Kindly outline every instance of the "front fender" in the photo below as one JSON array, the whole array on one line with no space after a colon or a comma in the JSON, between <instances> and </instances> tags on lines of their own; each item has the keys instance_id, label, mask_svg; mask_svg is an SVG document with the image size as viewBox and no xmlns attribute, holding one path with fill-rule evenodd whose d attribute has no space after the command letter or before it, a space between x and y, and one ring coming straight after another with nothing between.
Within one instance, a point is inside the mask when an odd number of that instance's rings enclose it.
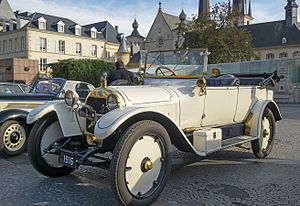
<instances>
[{"instance_id":1,"label":"front fender","mask_svg":"<svg viewBox=\"0 0 300 206\"><path fill-rule=\"evenodd\" d=\"M9 109L7 110L1 111L0 114L0 124L1 124L6 121L12 119L22 118L22 119L26 120L26 118L28 114L28 112L23 110L15 109Z\"/></svg>"},{"instance_id":2,"label":"front fender","mask_svg":"<svg viewBox=\"0 0 300 206\"><path fill-rule=\"evenodd\" d=\"M129 119L139 115L148 114L152 115L148 119L156 121L158 117L159 118L158 122L162 124L168 125L170 128L165 127L168 132L170 133L169 129L170 131L177 135L171 136L171 142L179 142L186 147L188 151L192 151L201 156L206 156L206 154L202 152L197 151L193 146L184 133L176 123L172 117L170 117L170 112L169 112L161 107L154 108L136 107L125 107L127 108L122 108L114 110L108 113L99 119L94 130L94 134L97 139L102 140L109 136L115 131L124 123Z\"/></svg>"},{"instance_id":3,"label":"front fender","mask_svg":"<svg viewBox=\"0 0 300 206\"><path fill-rule=\"evenodd\" d=\"M276 121L278 121L282 119L282 118L281 114L277 105L274 101L270 100L258 100L254 105L251 110L252 115L253 114L251 126L250 133L251 136L255 136L260 137L261 133L261 123L263 115L265 109L268 108L273 112Z\"/></svg>"},{"instance_id":4,"label":"front fender","mask_svg":"<svg viewBox=\"0 0 300 206\"><path fill-rule=\"evenodd\" d=\"M62 100L59 101L53 101L39 106L34 109L28 114L27 119L27 123L29 124L33 123L44 116L50 113L55 112L62 130L64 136L67 137L80 135L82 134L82 130L84 123L84 119L80 117L78 117L79 123L79 125L76 119L75 113L70 107L66 106L65 102Z\"/></svg>"}]
</instances>

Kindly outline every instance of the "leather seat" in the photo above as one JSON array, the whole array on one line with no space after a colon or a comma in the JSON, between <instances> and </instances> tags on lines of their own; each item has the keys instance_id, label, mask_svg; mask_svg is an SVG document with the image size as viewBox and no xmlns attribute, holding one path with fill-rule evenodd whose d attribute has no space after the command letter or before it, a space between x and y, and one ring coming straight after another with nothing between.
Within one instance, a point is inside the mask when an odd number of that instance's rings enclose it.
<instances>
[{"instance_id":1,"label":"leather seat","mask_svg":"<svg viewBox=\"0 0 300 206\"><path fill-rule=\"evenodd\" d=\"M211 77L207 79L206 78L207 84L207 86L217 87L220 86L220 87L225 86L239 86L240 84L240 79L231 74L227 74L217 77Z\"/></svg>"}]
</instances>

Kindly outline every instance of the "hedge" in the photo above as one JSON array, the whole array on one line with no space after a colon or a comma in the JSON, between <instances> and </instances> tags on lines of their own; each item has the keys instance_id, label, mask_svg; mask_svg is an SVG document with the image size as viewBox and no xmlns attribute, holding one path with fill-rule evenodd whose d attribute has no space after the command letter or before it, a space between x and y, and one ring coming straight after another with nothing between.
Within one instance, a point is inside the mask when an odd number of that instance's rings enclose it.
<instances>
[{"instance_id":1,"label":"hedge","mask_svg":"<svg viewBox=\"0 0 300 206\"><path fill-rule=\"evenodd\" d=\"M108 75L113 69L114 71L114 64L111 62L106 61L102 60L81 59L77 60L73 59L68 59L66 60L60 60L56 63L52 63L48 65L52 71L52 76L55 77L64 78L70 80L76 80L81 81L88 82L92 84L96 87L100 85L101 81L101 77L104 72L106 71Z\"/></svg>"}]
</instances>

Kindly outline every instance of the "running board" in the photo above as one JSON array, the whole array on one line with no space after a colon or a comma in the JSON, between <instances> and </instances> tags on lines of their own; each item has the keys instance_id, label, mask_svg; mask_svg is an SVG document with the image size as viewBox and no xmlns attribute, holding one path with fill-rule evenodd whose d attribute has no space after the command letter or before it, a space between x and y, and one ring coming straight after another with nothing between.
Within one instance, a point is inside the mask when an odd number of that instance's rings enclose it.
<instances>
[{"instance_id":1,"label":"running board","mask_svg":"<svg viewBox=\"0 0 300 206\"><path fill-rule=\"evenodd\" d=\"M258 139L258 137L248 136L240 136L232 138L222 141L221 148L222 149L228 148L234 146L248 142L253 140Z\"/></svg>"}]
</instances>

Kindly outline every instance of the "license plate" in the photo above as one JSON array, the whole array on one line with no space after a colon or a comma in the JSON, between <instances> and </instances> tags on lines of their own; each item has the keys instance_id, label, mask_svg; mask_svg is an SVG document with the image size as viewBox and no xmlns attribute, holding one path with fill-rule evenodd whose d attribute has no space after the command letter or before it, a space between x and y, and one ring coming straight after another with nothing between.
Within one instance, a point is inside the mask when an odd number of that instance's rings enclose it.
<instances>
[{"instance_id":1,"label":"license plate","mask_svg":"<svg viewBox=\"0 0 300 206\"><path fill-rule=\"evenodd\" d=\"M59 163L60 163L72 168L78 168L78 165L76 157L73 154L61 151L60 150L59 159Z\"/></svg>"}]
</instances>

